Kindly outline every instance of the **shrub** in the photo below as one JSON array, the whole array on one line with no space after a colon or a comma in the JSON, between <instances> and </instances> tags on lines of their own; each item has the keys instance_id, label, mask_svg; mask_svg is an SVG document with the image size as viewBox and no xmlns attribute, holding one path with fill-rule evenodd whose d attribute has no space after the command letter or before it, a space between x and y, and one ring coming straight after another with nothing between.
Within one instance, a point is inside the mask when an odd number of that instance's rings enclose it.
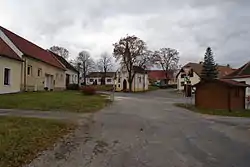
<instances>
[{"instance_id":1,"label":"shrub","mask_svg":"<svg viewBox=\"0 0 250 167\"><path fill-rule=\"evenodd\" d=\"M85 86L81 88L82 93L86 95L92 95L96 94L96 89L92 86Z\"/></svg>"},{"instance_id":2,"label":"shrub","mask_svg":"<svg viewBox=\"0 0 250 167\"><path fill-rule=\"evenodd\" d=\"M79 85L77 84L70 84L67 86L67 90L79 90Z\"/></svg>"}]
</instances>

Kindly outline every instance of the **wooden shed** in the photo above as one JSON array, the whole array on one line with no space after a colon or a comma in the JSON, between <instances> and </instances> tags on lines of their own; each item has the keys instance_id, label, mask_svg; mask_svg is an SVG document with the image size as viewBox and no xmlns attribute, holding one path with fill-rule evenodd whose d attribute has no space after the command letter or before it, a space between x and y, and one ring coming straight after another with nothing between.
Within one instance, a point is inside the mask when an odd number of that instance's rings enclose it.
<instances>
[{"instance_id":1,"label":"wooden shed","mask_svg":"<svg viewBox=\"0 0 250 167\"><path fill-rule=\"evenodd\" d=\"M244 83L226 79L214 79L216 80L208 81L202 81L195 85L196 89L195 96L195 106L197 107L211 109L218 109L237 110L241 110L245 109L245 93L246 87L250 86Z\"/></svg>"}]
</instances>

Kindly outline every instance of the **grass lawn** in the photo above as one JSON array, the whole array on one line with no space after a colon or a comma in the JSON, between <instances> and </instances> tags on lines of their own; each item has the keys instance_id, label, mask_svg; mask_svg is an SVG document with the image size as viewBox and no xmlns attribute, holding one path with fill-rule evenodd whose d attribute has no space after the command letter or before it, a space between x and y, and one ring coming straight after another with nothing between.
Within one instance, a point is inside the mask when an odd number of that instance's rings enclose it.
<instances>
[{"instance_id":1,"label":"grass lawn","mask_svg":"<svg viewBox=\"0 0 250 167\"><path fill-rule=\"evenodd\" d=\"M188 104L188 105L181 103L176 103L175 105L179 107L181 107L189 110L192 111L203 114L214 115L226 116L239 117L250 117L250 110L238 111L233 111L229 112L228 110L223 110L203 109L197 108L193 105Z\"/></svg>"},{"instance_id":2,"label":"grass lawn","mask_svg":"<svg viewBox=\"0 0 250 167\"><path fill-rule=\"evenodd\" d=\"M0 95L0 108L8 109L12 108L19 109L42 110L49 111L49 110L58 111L64 111L77 112L81 113L94 111L98 110L102 108L106 105L108 100L104 97L100 95L96 95L90 96L84 95L80 92L76 91L64 91L60 92L27 92L23 93L13 94Z\"/></svg>"},{"instance_id":3,"label":"grass lawn","mask_svg":"<svg viewBox=\"0 0 250 167\"><path fill-rule=\"evenodd\" d=\"M66 134L71 131L74 127L74 125L68 124L62 122L51 120L30 118L8 117L0 117L0 167L18 167L24 164L29 163L32 159L36 158L38 152L40 152L52 146L58 139Z\"/></svg>"},{"instance_id":4,"label":"grass lawn","mask_svg":"<svg viewBox=\"0 0 250 167\"><path fill-rule=\"evenodd\" d=\"M152 91L160 89L159 87L151 85L148 86L148 91Z\"/></svg>"}]
</instances>

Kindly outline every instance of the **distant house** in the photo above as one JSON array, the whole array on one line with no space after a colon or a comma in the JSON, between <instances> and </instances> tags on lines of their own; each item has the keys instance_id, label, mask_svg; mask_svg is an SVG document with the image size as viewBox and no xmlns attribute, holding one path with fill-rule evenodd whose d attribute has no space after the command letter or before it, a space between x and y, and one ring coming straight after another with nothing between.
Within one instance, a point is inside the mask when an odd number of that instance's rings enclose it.
<instances>
[{"instance_id":1,"label":"distant house","mask_svg":"<svg viewBox=\"0 0 250 167\"><path fill-rule=\"evenodd\" d=\"M250 84L250 62L247 63L243 65L243 66L231 73L223 77L223 78L227 79L231 79L237 81L245 82L246 84ZM250 90L249 86L246 90L246 96L249 96L250 94Z\"/></svg>"},{"instance_id":2,"label":"distant house","mask_svg":"<svg viewBox=\"0 0 250 167\"><path fill-rule=\"evenodd\" d=\"M135 92L140 91L144 91L148 90L148 84L149 84L147 71L146 70L142 68L137 66L133 66L133 73L135 73L135 75L132 84L132 91ZM125 67L121 67L116 73L116 84L115 82L116 87L116 91L125 91L129 90L128 73Z\"/></svg>"},{"instance_id":3,"label":"distant house","mask_svg":"<svg viewBox=\"0 0 250 167\"><path fill-rule=\"evenodd\" d=\"M49 51L45 50L31 42L4 28L0 26L0 36L11 49L22 59L23 63L22 62L21 67L20 74L18 71L18 75L20 75L21 90L26 91L30 91L53 90L65 90L65 68Z\"/></svg>"},{"instance_id":4,"label":"distant house","mask_svg":"<svg viewBox=\"0 0 250 167\"><path fill-rule=\"evenodd\" d=\"M217 79L215 80L203 82L205 81L202 81L197 84L193 86L196 87L195 98L195 106L199 108L212 109L216 109L237 110L241 110L245 109L245 91L246 87L250 86L250 85L232 80L226 79Z\"/></svg>"},{"instance_id":5,"label":"distant house","mask_svg":"<svg viewBox=\"0 0 250 167\"><path fill-rule=\"evenodd\" d=\"M194 85L200 82L200 77L202 70L202 63L189 63L184 66L183 66L176 76L177 80L177 89L180 90L184 90L185 80L186 72L184 71L189 71L189 79L191 83L191 85ZM220 65L217 67L218 71L218 78L221 78L233 72L235 70L228 66L222 66Z\"/></svg>"},{"instance_id":6,"label":"distant house","mask_svg":"<svg viewBox=\"0 0 250 167\"><path fill-rule=\"evenodd\" d=\"M78 84L78 70L74 67L66 60L63 57L56 54L52 52L51 52L64 66L66 69L65 75L66 83L66 87L71 84Z\"/></svg>"},{"instance_id":7,"label":"distant house","mask_svg":"<svg viewBox=\"0 0 250 167\"><path fill-rule=\"evenodd\" d=\"M13 45L10 44L10 47L7 43L11 42L9 41L3 37L3 36L0 32L0 94L21 92L20 91L21 89L21 79L22 67L23 61L20 54L17 54L14 50L18 49Z\"/></svg>"},{"instance_id":8,"label":"distant house","mask_svg":"<svg viewBox=\"0 0 250 167\"><path fill-rule=\"evenodd\" d=\"M86 84L88 85L92 85L96 83L97 85L101 85L102 78L104 77L104 72L90 72L87 76L86 80ZM105 85L112 85L114 84L115 72L107 72L106 74L105 81Z\"/></svg>"},{"instance_id":9,"label":"distant house","mask_svg":"<svg viewBox=\"0 0 250 167\"><path fill-rule=\"evenodd\" d=\"M174 76L174 72L169 71L167 74L167 78L165 72L166 71L160 70L148 70L148 75L150 83L151 82L156 82L165 84L169 84L172 85L177 84L176 82L176 78Z\"/></svg>"}]
</instances>

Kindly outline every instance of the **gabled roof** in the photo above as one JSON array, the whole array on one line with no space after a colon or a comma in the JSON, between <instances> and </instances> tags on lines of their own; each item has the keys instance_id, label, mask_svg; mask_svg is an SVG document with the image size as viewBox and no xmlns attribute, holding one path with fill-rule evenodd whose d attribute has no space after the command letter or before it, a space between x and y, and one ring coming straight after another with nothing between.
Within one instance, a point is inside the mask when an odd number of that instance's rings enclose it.
<instances>
[{"instance_id":1,"label":"gabled roof","mask_svg":"<svg viewBox=\"0 0 250 167\"><path fill-rule=\"evenodd\" d=\"M148 75L150 79L155 79L159 80L162 79L166 79L166 75L164 70L148 70ZM170 71L168 71L167 74L168 79L174 78L174 72Z\"/></svg>"},{"instance_id":2,"label":"gabled roof","mask_svg":"<svg viewBox=\"0 0 250 167\"><path fill-rule=\"evenodd\" d=\"M202 63L190 63L192 62L189 63L182 67L182 68L179 72L176 77L178 77L179 74L181 74L179 73L183 71L183 68L188 67L189 67L199 76L201 75L202 69L202 65L203 67ZM217 66L218 72L218 77L221 78L233 72L234 71L236 70L234 69L231 68L231 67L219 65Z\"/></svg>"},{"instance_id":3,"label":"gabled roof","mask_svg":"<svg viewBox=\"0 0 250 167\"><path fill-rule=\"evenodd\" d=\"M224 78L245 78L250 77L250 62L249 62L245 64L241 67L230 74L225 76Z\"/></svg>"},{"instance_id":4,"label":"gabled roof","mask_svg":"<svg viewBox=\"0 0 250 167\"><path fill-rule=\"evenodd\" d=\"M133 66L133 69L135 73L143 73L141 74L147 73L147 71L141 67L137 66Z\"/></svg>"},{"instance_id":5,"label":"gabled roof","mask_svg":"<svg viewBox=\"0 0 250 167\"><path fill-rule=\"evenodd\" d=\"M224 84L231 87L250 87L250 85L249 85L245 83L232 80L228 79L213 79L215 80L207 81L201 81L198 83L192 86L195 87L196 87L203 84L214 82Z\"/></svg>"},{"instance_id":6,"label":"gabled roof","mask_svg":"<svg viewBox=\"0 0 250 167\"><path fill-rule=\"evenodd\" d=\"M49 52L45 50L31 42L25 39L10 31L0 26L0 30L2 30L5 35L12 41L17 48L27 56L28 56L46 63L53 66L61 69L65 69L59 61Z\"/></svg>"},{"instance_id":7,"label":"gabled roof","mask_svg":"<svg viewBox=\"0 0 250 167\"><path fill-rule=\"evenodd\" d=\"M105 72L92 72L88 74L87 77L103 77L104 73ZM107 72L106 75L106 77L114 77L115 76L115 72Z\"/></svg>"},{"instance_id":8,"label":"gabled roof","mask_svg":"<svg viewBox=\"0 0 250 167\"><path fill-rule=\"evenodd\" d=\"M51 51L48 52L50 52L63 64L66 68L73 71L78 73L78 69L77 71L76 68L75 68L66 60L61 56L60 56L57 54Z\"/></svg>"},{"instance_id":9,"label":"gabled roof","mask_svg":"<svg viewBox=\"0 0 250 167\"><path fill-rule=\"evenodd\" d=\"M8 46L2 39L1 37L0 40L0 56L2 56L17 60L22 61L22 59Z\"/></svg>"}]
</instances>

